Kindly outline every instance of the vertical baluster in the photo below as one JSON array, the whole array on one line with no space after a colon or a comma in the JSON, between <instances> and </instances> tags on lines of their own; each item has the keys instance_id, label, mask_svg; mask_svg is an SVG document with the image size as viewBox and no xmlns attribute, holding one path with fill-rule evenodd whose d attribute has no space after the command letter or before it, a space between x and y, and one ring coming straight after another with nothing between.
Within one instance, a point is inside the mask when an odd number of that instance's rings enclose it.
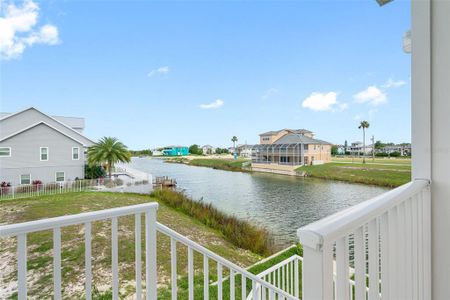
<instances>
[{"instance_id":1,"label":"vertical baluster","mask_svg":"<svg viewBox=\"0 0 450 300\"><path fill-rule=\"evenodd\" d=\"M281 289L285 291L286 290L285 285L286 280L284 279L286 279L285 272L285 266L283 266L285 265L281 266Z\"/></svg>"},{"instance_id":2,"label":"vertical baluster","mask_svg":"<svg viewBox=\"0 0 450 300\"><path fill-rule=\"evenodd\" d=\"M223 285L222 278L222 266L218 261L217 263L217 269L218 285L217 283L218 291L218 300L222 300L222 283Z\"/></svg>"},{"instance_id":3,"label":"vertical baluster","mask_svg":"<svg viewBox=\"0 0 450 300\"><path fill-rule=\"evenodd\" d=\"M61 232L60 228L54 228L53 231L53 264L54 286L54 299L61 299L62 296L61 291Z\"/></svg>"},{"instance_id":4,"label":"vertical baluster","mask_svg":"<svg viewBox=\"0 0 450 300\"><path fill-rule=\"evenodd\" d=\"M146 234L146 298L148 300L157 299L157 276L156 269L157 271L156 257L157 253L156 252L156 209L151 209L145 213L146 227L145 236Z\"/></svg>"},{"instance_id":5,"label":"vertical baluster","mask_svg":"<svg viewBox=\"0 0 450 300\"><path fill-rule=\"evenodd\" d=\"M340 238L336 241L336 299L349 299L348 287L349 283L349 255L348 251L349 249L348 242L348 238L347 236Z\"/></svg>"},{"instance_id":6,"label":"vertical baluster","mask_svg":"<svg viewBox=\"0 0 450 300\"><path fill-rule=\"evenodd\" d=\"M18 300L27 300L27 239L26 234L19 234L17 237L17 241L18 263Z\"/></svg>"},{"instance_id":7,"label":"vertical baluster","mask_svg":"<svg viewBox=\"0 0 450 300\"><path fill-rule=\"evenodd\" d=\"M413 290L412 281L412 264L413 266L412 257L412 247L413 249L412 240L412 209L411 198L406 200L405 201L405 231L406 245L404 254L406 261L406 272L404 275L404 279L406 283L406 299L412 299L412 288Z\"/></svg>"},{"instance_id":8,"label":"vertical baluster","mask_svg":"<svg viewBox=\"0 0 450 300\"><path fill-rule=\"evenodd\" d=\"M281 268L278 268L277 271L277 283L276 287L280 288L282 287L281 282Z\"/></svg>"},{"instance_id":9,"label":"vertical baluster","mask_svg":"<svg viewBox=\"0 0 450 300\"><path fill-rule=\"evenodd\" d=\"M234 270L230 269L230 300L234 300L235 298L235 274Z\"/></svg>"},{"instance_id":10,"label":"vertical baluster","mask_svg":"<svg viewBox=\"0 0 450 300\"><path fill-rule=\"evenodd\" d=\"M246 278L242 273L241 278L241 299L243 300L247 298L247 294L246 289L247 291L246 284Z\"/></svg>"},{"instance_id":11,"label":"vertical baluster","mask_svg":"<svg viewBox=\"0 0 450 300\"><path fill-rule=\"evenodd\" d=\"M398 247L398 220L397 207L394 207L388 211L388 241L389 263L388 267L389 279L389 295L390 299L398 299L398 289L399 285L397 271L398 273L398 260L399 262L398 254L399 256Z\"/></svg>"},{"instance_id":12,"label":"vertical baluster","mask_svg":"<svg viewBox=\"0 0 450 300\"><path fill-rule=\"evenodd\" d=\"M114 299L118 299L119 297L118 290L119 288L118 271L118 226L117 217L113 217L112 220L112 230L111 228L112 236L112 241L111 239L112 245L112 298Z\"/></svg>"},{"instance_id":13,"label":"vertical baluster","mask_svg":"<svg viewBox=\"0 0 450 300\"><path fill-rule=\"evenodd\" d=\"M189 300L195 299L194 298L194 275L193 256L193 249L190 247L188 247L188 286Z\"/></svg>"},{"instance_id":14,"label":"vertical baluster","mask_svg":"<svg viewBox=\"0 0 450 300\"><path fill-rule=\"evenodd\" d=\"M431 283L431 210L430 187L428 186L419 194L422 198L423 204L423 245L422 243L423 251L423 275L424 279L423 288L424 295L423 296L424 299L431 299L432 297L431 292L432 288Z\"/></svg>"},{"instance_id":15,"label":"vertical baluster","mask_svg":"<svg viewBox=\"0 0 450 300\"><path fill-rule=\"evenodd\" d=\"M418 225L418 245L417 249L418 261L418 298L420 299L424 299L424 292L423 287L424 277L423 252L423 245L424 241L423 236L423 203L420 194L418 196L418 217L417 221Z\"/></svg>"},{"instance_id":16,"label":"vertical baluster","mask_svg":"<svg viewBox=\"0 0 450 300\"><path fill-rule=\"evenodd\" d=\"M368 244L369 254L369 300L379 299L379 244L378 223L378 219L374 219L368 223L368 240L369 246Z\"/></svg>"},{"instance_id":17,"label":"vertical baluster","mask_svg":"<svg viewBox=\"0 0 450 300\"><path fill-rule=\"evenodd\" d=\"M85 290L86 300L90 300L92 297L92 268L91 261L92 257L91 252L91 223L87 221L84 225L85 233Z\"/></svg>"},{"instance_id":18,"label":"vertical baluster","mask_svg":"<svg viewBox=\"0 0 450 300\"><path fill-rule=\"evenodd\" d=\"M364 231L364 225L355 230L354 235L354 254L355 282L355 300L366 300L366 274L365 265L366 253Z\"/></svg>"},{"instance_id":19,"label":"vertical baluster","mask_svg":"<svg viewBox=\"0 0 450 300\"><path fill-rule=\"evenodd\" d=\"M412 247L412 289L413 287L412 295L412 299L417 300L419 299L418 292L418 288L419 284L418 279L418 241L418 219L417 204L418 198L416 194L411 200L411 206L412 216L411 214L412 222L412 228L411 226L412 234L412 243L411 241Z\"/></svg>"},{"instance_id":20,"label":"vertical baluster","mask_svg":"<svg viewBox=\"0 0 450 300\"><path fill-rule=\"evenodd\" d=\"M262 285L260 285L261 295L260 294L260 299L262 299L266 300L266 288Z\"/></svg>"},{"instance_id":21,"label":"vertical baluster","mask_svg":"<svg viewBox=\"0 0 450 300\"><path fill-rule=\"evenodd\" d=\"M257 287L256 281L252 280L252 299L255 300L260 300L258 299L259 289Z\"/></svg>"},{"instance_id":22,"label":"vertical baluster","mask_svg":"<svg viewBox=\"0 0 450 300\"><path fill-rule=\"evenodd\" d=\"M294 262L294 296L298 298L299 296L299 260L297 257Z\"/></svg>"},{"instance_id":23,"label":"vertical baluster","mask_svg":"<svg viewBox=\"0 0 450 300\"><path fill-rule=\"evenodd\" d=\"M172 295L171 296L172 300L176 300L177 298L177 261L176 244L176 240L173 238L171 238L171 291Z\"/></svg>"},{"instance_id":24,"label":"vertical baluster","mask_svg":"<svg viewBox=\"0 0 450 300\"><path fill-rule=\"evenodd\" d=\"M205 254L203 257L204 276L204 300L208 300L209 298L209 265L208 258Z\"/></svg>"},{"instance_id":25,"label":"vertical baluster","mask_svg":"<svg viewBox=\"0 0 450 300\"><path fill-rule=\"evenodd\" d=\"M384 300L392 299L389 294L390 289L389 286L390 282L389 275L390 277L389 270L390 256L388 242L389 244L389 234L388 213L384 213L380 219L380 226L381 248L381 298Z\"/></svg>"},{"instance_id":26,"label":"vertical baluster","mask_svg":"<svg viewBox=\"0 0 450 300\"><path fill-rule=\"evenodd\" d=\"M136 299L142 300L142 273L141 252L141 214L137 213L139 214L135 214L135 268L136 290Z\"/></svg>"},{"instance_id":27,"label":"vertical baluster","mask_svg":"<svg viewBox=\"0 0 450 300\"><path fill-rule=\"evenodd\" d=\"M290 285L290 294L293 295L294 293L294 260L290 262L290 280L291 278Z\"/></svg>"},{"instance_id":28,"label":"vertical baluster","mask_svg":"<svg viewBox=\"0 0 450 300\"><path fill-rule=\"evenodd\" d=\"M405 291L406 287L405 280L404 276L406 271L406 267L405 246L406 242L405 235L405 208L404 203L398 204L398 231L397 235L398 239L398 270L397 276L401 276L398 282L399 284L397 289L398 293L396 295L398 299L406 299L406 293Z\"/></svg>"}]
</instances>

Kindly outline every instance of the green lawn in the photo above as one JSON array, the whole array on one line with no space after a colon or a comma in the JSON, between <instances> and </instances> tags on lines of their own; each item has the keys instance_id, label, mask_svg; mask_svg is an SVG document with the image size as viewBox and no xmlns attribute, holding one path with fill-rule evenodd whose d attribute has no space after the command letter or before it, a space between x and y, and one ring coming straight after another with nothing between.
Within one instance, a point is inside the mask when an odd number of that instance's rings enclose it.
<instances>
[{"instance_id":1,"label":"green lawn","mask_svg":"<svg viewBox=\"0 0 450 300\"><path fill-rule=\"evenodd\" d=\"M370 164L372 163L379 164L383 164L404 165L411 165L411 158L388 158L376 157L373 161L371 157L366 157L366 162ZM332 160L333 162L337 162L358 163L362 163L363 159L364 158L358 157L353 158L351 157L333 157Z\"/></svg>"},{"instance_id":2,"label":"green lawn","mask_svg":"<svg viewBox=\"0 0 450 300\"><path fill-rule=\"evenodd\" d=\"M376 185L390 187L396 187L411 181L411 166L406 164L390 165L383 164L341 163L334 162L332 163L327 163L322 165L304 166L297 169L298 172L305 172L308 176L325 179L338 180L359 183Z\"/></svg>"},{"instance_id":3,"label":"green lawn","mask_svg":"<svg viewBox=\"0 0 450 300\"><path fill-rule=\"evenodd\" d=\"M82 192L13 200L0 201L0 218L3 224L16 223L63 215L143 203L156 200L144 195L116 193ZM158 214L158 221L197 242L220 255L243 267L251 265L262 258L249 251L238 248L226 240L221 233L202 224L198 221L160 203ZM51 230L28 234L28 245L29 295L35 298L50 298L52 289L52 235ZM81 297L83 288L84 250L84 235L82 226L70 226L62 229L62 258L63 294L71 298ZM106 286L110 286L111 272L110 222L100 221L92 224L93 239L92 243L94 286L103 293ZM134 293L134 216L119 218L119 275L121 287L121 296L125 297ZM162 296L169 285L170 271L170 239L166 236L158 234L158 285ZM0 240L0 259L10 262L0 278L0 285L6 285L10 280L16 280L15 239ZM180 292L184 290L182 274L186 274L187 258L187 248L181 245L177 248L178 268L180 276ZM199 263L201 259L197 254L195 267L197 272L203 268ZM211 274L216 274L216 266L212 265L210 269ZM145 261L144 251L142 251L142 260ZM110 298L107 291L106 298Z\"/></svg>"},{"instance_id":4,"label":"green lawn","mask_svg":"<svg viewBox=\"0 0 450 300\"><path fill-rule=\"evenodd\" d=\"M235 160L231 159L221 159L195 158L197 159L193 159L187 164L194 166L210 167L211 168L232 171L245 171L245 169L243 169L243 164L250 161L251 160L245 159L239 159Z\"/></svg>"}]
</instances>

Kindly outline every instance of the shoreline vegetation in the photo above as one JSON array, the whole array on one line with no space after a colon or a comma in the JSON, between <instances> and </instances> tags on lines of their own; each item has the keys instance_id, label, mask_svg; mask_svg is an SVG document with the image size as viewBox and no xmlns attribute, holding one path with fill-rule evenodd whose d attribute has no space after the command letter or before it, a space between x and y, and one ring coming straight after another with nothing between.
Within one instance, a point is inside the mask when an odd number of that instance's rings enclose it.
<instances>
[{"instance_id":1,"label":"shoreline vegetation","mask_svg":"<svg viewBox=\"0 0 450 300\"><path fill-rule=\"evenodd\" d=\"M394 188L404 184L411 180L411 168L410 159L401 159L403 158L390 159L376 158L373 162L369 157L364 165L361 158L333 158L332 162L321 165L302 166L295 170L299 173L305 173L307 177L319 178L326 180L334 180L362 184L373 185ZM205 157L201 158L193 157L177 157L164 160L169 163L180 163L192 166L198 166L229 171L247 172L251 172L251 168L246 166L251 161L247 159L242 159L234 160L230 158L211 158Z\"/></svg>"},{"instance_id":2,"label":"shoreline vegetation","mask_svg":"<svg viewBox=\"0 0 450 300\"><path fill-rule=\"evenodd\" d=\"M252 224L227 215L210 205L192 200L184 194L168 190L161 190L149 195L126 193L100 192L79 192L2 201L0 207L0 218L4 224L27 222L34 220L84 212L156 201L160 204L157 216L158 221L244 268L250 266L249 271L256 274L262 270L282 260L287 254L287 250L266 262L258 264L262 258L275 252L271 236L267 231ZM28 265L30 284L29 296L39 298L51 298L52 279L51 275L52 262L52 232L43 231L28 234L27 239L29 248ZM63 227L62 263L64 275L63 290L65 295L76 298L83 297L82 292L83 281L77 280L83 276L84 256L83 225ZM111 261L110 220L96 222L92 223L92 246L94 289L93 299L110 298L111 290L105 290L111 280L110 265ZM134 294L134 216L127 216L119 218L119 260L120 296L125 298ZM158 271L158 299L170 299L170 250L170 238L164 235L158 234ZM16 250L16 243L14 239L0 240L0 257L7 263L4 276L0 280L0 290L9 282L17 279L16 265L13 258ZM177 248L178 270L185 270L187 263L187 248L180 244ZM179 295L188 296L187 273L183 272L178 281ZM202 280L202 263L196 256L194 267L196 269L195 280ZM216 280L215 266L211 266L211 283ZM210 285L211 295L215 295L217 287ZM202 284L194 286L201 295ZM7 296L13 298L15 294Z\"/></svg>"}]
</instances>

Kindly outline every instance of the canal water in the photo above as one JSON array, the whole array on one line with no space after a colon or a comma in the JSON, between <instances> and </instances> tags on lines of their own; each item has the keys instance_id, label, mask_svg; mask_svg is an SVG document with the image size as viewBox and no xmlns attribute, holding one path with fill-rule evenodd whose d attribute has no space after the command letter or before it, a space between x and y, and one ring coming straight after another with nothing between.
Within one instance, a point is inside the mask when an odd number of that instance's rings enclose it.
<instances>
[{"instance_id":1,"label":"canal water","mask_svg":"<svg viewBox=\"0 0 450 300\"><path fill-rule=\"evenodd\" d=\"M336 212L340 210L376 196L388 190L386 188L310 178L304 178L262 173L246 173L217 170L210 168L190 166L182 164L165 163L162 159L146 158L133 158L129 167L150 173L154 176L168 176L177 180L179 188L183 190L194 199L214 204L218 208L225 212L261 225L273 233L276 244L283 246L291 244L297 241L296 230L300 227Z\"/></svg>"}]
</instances>

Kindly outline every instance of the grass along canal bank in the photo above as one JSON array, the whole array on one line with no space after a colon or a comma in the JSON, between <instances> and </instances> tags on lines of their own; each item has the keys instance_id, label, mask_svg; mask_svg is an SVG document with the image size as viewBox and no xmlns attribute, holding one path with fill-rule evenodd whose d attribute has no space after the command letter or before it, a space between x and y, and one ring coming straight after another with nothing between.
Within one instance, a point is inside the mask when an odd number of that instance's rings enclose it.
<instances>
[{"instance_id":1,"label":"grass along canal bank","mask_svg":"<svg viewBox=\"0 0 450 300\"><path fill-rule=\"evenodd\" d=\"M270 237L267 232L248 223L225 215L209 205L195 205L184 196L172 192L168 194L163 192L150 196L136 194L96 192L81 192L4 201L0 202L0 218L3 224L17 223L78 213L155 201L159 201L158 221L218 254L243 267L249 266L261 260L263 256L237 246L239 244L265 254L275 251L270 247ZM29 295L35 298L49 298L52 294L52 231L43 231L29 234L27 238L28 245ZM84 226L69 226L62 228L62 256L63 296L71 298L82 298L84 287ZM111 221L99 221L92 223L92 243L94 299L107 299L111 297L109 288L111 280L111 246L110 239ZM134 254L134 216L119 217L119 274L121 298L131 298L134 293ZM12 292L16 283L16 262L13 258L16 250L16 240L10 238L0 240L0 294L6 297L16 298ZM170 283L170 239L166 236L158 234L158 299L169 299ZM177 246L177 253L179 274L187 274L187 247ZM202 288L202 257L196 253L194 260L196 289ZM178 287L180 296L187 296L187 276L179 276ZM216 281L216 266L211 265L210 270L210 282ZM210 286L212 298L216 287ZM261 264L253 269L259 273ZM255 238L259 239L253 244L249 241ZM247 230L252 233L248 236L244 236ZM271 260L263 265L277 262Z\"/></svg>"},{"instance_id":2,"label":"grass along canal bank","mask_svg":"<svg viewBox=\"0 0 450 300\"><path fill-rule=\"evenodd\" d=\"M170 158L165 160L166 162L171 163L181 163L186 164L192 166L206 167L210 168L223 170L230 171L247 172L252 171L248 168L250 165L250 159L244 159L240 158L236 160L229 158L206 158L188 157L190 158L184 157L178 157L176 158Z\"/></svg>"}]
</instances>

